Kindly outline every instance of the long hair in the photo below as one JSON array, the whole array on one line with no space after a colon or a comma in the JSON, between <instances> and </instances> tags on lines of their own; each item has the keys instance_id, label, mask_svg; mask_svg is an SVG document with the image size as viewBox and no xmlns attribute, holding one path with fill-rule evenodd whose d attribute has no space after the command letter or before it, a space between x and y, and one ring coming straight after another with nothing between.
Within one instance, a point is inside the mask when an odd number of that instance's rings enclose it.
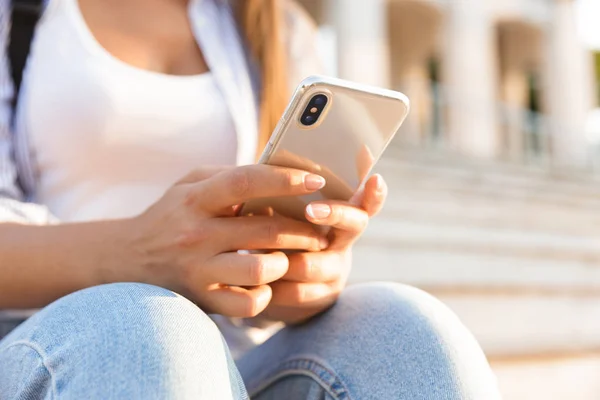
<instances>
[{"instance_id":1,"label":"long hair","mask_svg":"<svg viewBox=\"0 0 600 400\"><path fill-rule=\"evenodd\" d=\"M251 53L259 65L262 84L260 96L260 109L258 147L259 154L267 143L272 132L285 109L289 94L284 37L284 13L282 7L283 0L239 0L238 5L238 22L250 48Z\"/></svg>"}]
</instances>

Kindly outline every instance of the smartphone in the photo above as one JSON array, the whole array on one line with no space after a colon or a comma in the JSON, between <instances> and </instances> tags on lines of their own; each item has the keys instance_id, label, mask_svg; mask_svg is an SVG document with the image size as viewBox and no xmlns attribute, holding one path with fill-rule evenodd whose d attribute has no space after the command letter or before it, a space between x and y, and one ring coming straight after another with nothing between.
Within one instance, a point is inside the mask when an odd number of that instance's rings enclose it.
<instances>
[{"instance_id":1,"label":"smartphone","mask_svg":"<svg viewBox=\"0 0 600 400\"><path fill-rule=\"evenodd\" d=\"M241 208L240 214L245 215L258 213L269 208L276 213L300 220L305 220L305 208L308 203L325 199L350 201L368 178L372 169L402 124L409 112L409 99L402 93L321 76L311 76L300 83L262 154L259 163L305 170L323 176L326 180L326 187L315 193L299 197L264 198L250 201Z\"/></svg>"}]
</instances>

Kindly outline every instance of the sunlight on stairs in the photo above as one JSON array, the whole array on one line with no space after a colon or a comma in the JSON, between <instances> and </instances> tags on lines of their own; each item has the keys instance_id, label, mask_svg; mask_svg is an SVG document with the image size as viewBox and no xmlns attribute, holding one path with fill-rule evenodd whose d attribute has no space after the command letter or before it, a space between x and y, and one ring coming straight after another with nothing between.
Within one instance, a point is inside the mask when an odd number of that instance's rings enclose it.
<instances>
[{"instance_id":1,"label":"sunlight on stairs","mask_svg":"<svg viewBox=\"0 0 600 400\"><path fill-rule=\"evenodd\" d=\"M454 310L479 340L491 361L506 400L595 400L600 398L600 248L600 181L585 175L549 173L540 169L483 161L466 160L439 153L392 148L376 169L388 180L390 195L385 210L375 219L355 249L351 282L386 280L401 282L423 288L438 297Z\"/></svg>"},{"instance_id":2,"label":"sunlight on stairs","mask_svg":"<svg viewBox=\"0 0 600 400\"><path fill-rule=\"evenodd\" d=\"M576 356L551 360L539 360L535 361L527 360L495 363L492 359L492 365L499 381L499 385L505 400L595 400L600 398L600 356L581 357Z\"/></svg>"}]
</instances>

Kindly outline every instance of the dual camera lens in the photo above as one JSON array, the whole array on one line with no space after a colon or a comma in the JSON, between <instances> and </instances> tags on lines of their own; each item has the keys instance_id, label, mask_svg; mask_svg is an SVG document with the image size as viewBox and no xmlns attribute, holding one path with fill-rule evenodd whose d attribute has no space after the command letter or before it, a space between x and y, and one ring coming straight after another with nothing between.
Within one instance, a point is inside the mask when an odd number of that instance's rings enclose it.
<instances>
[{"instance_id":1,"label":"dual camera lens","mask_svg":"<svg viewBox=\"0 0 600 400\"><path fill-rule=\"evenodd\" d=\"M311 98L301 117L300 122L305 126L311 126L316 123L323 112L328 102L328 97L323 94L318 94Z\"/></svg>"}]
</instances>

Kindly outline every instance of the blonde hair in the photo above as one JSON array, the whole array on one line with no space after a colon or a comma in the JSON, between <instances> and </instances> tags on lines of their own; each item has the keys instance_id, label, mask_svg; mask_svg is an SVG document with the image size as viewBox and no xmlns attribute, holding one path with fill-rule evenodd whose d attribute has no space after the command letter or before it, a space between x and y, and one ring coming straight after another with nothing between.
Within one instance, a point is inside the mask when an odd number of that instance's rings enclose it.
<instances>
[{"instance_id":1,"label":"blonde hair","mask_svg":"<svg viewBox=\"0 0 600 400\"><path fill-rule=\"evenodd\" d=\"M251 53L258 64L260 71L262 85L260 99L260 110L258 148L259 154L267 143L272 132L285 109L288 98L288 81L284 37L284 13L282 7L283 0L240 0L238 4L238 21L249 45Z\"/></svg>"}]
</instances>

